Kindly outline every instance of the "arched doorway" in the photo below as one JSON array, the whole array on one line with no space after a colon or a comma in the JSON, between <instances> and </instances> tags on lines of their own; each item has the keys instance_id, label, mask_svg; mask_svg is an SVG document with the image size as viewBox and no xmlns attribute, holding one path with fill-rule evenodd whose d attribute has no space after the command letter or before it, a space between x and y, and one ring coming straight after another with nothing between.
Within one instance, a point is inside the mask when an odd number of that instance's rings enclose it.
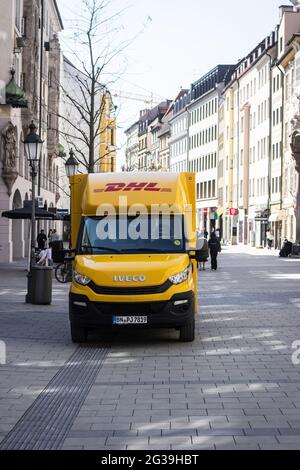
<instances>
[{"instance_id":1,"label":"arched doorway","mask_svg":"<svg viewBox=\"0 0 300 470\"><path fill-rule=\"evenodd\" d=\"M24 220L12 220L12 234L13 256L13 260L17 260L24 257L24 233L23 235L24 227ZM13 210L23 207L21 195L19 190L16 190L14 194L12 208Z\"/></svg>"}]
</instances>

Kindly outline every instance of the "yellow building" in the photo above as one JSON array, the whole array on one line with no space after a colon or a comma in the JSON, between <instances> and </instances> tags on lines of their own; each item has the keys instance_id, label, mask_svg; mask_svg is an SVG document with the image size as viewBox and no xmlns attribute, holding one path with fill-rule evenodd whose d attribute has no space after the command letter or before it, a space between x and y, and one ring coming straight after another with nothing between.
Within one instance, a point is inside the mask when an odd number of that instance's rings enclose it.
<instances>
[{"instance_id":1,"label":"yellow building","mask_svg":"<svg viewBox=\"0 0 300 470\"><path fill-rule=\"evenodd\" d=\"M101 173L110 173L116 171L116 124L115 109L110 92L106 90L100 97L100 137L99 160L98 171Z\"/></svg>"}]
</instances>

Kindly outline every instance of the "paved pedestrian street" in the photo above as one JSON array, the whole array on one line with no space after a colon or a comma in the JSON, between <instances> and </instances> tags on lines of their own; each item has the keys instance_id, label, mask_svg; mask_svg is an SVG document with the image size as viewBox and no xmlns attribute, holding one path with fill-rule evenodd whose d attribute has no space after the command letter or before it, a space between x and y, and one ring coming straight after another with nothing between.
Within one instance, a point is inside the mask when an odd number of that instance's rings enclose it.
<instances>
[{"instance_id":1,"label":"paved pedestrian street","mask_svg":"<svg viewBox=\"0 0 300 470\"><path fill-rule=\"evenodd\" d=\"M6 343L6 364L0 365L0 449L142 449L187 450L208 449L300 449L300 366L292 363L293 343L300 340L300 260L280 259L272 252L231 247L224 249L219 259L220 270L215 272L208 269L199 276L199 314L197 318L197 335L194 343L178 343L178 332L170 330L146 331L128 330L106 335L100 333L91 335L89 343L81 346L73 345L70 340L67 301L68 286L54 284L53 303L50 307L31 306L24 303L26 279L23 267L0 267L0 340Z\"/></svg>"}]
</instances>

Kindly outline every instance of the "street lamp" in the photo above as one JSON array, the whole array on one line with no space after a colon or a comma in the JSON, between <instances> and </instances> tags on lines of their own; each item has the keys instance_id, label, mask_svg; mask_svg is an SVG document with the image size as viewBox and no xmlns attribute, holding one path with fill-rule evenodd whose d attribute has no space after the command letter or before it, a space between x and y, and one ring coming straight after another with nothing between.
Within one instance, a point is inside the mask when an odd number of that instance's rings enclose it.
<instances>
[{"instance_id":1,"label":"street lamp","mask_svg":"<svg viewBox=\"0 0 300 470\"><path fill-rule=\"evenodd\" d=\"M30 132L27 136L24 141L25 153L28 160L31 168L32 188L32 203L31 226L31 243L30 266L30 271L28 275L28 292L26 298L27 302L31 302L32 296L32 282L30 282L32 277L32 269L35 264L35 244L36 238L35 215L35 189L36 179L39 161L41 153L43 142L40 137L36 132L36 127L33 121L32 121L29 127Z\"/></svg>"},{"instance_id":2,"label":"street lamp","mask_svg":"<svg viewBox=\"0 0 300 470\"><path fill-rule=\"evenodd\" d=\"M72 149L71 149L69 153L69 157L68 159L65 163L65 168L66 174L69 179L77 174L78 170L79 164ZM72 235L71 237L72 231L72 222L71 224L72 216L72 195L71 180L69 185L70 191L70 239L69 241L70 249L72 249Z\"/></svg>"},{"instance_id":3,"label":"street lamp","mask_svg":"<svg viewBox=\"0 0 300 470\"><path fill-rule=\"evenodd\" d=\"M67 161L65 163L65 168L67 177L69 178L73 176L77 173L79 165L79 162L78 162L72 149L71 149L69 153L69 157Z\"/></svg>"}]
</instances>

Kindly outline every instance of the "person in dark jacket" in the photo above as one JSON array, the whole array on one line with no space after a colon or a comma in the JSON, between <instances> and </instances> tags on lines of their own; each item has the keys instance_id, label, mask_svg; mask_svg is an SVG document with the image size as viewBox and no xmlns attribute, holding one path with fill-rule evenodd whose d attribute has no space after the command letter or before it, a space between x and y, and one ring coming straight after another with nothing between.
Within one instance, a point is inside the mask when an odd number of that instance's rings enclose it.
<instances>
[{"instance_id":1,"label":"person in dark jacket","mask_svg":"<svg viewBox=\"0 0 300 470\"><path fill-rule=\"evenodd\" d=\"M47 238L45 234L43 228L38 235L37 238L38 247L40 250L44 250L46 245Z\"/></svg>"},{"instance_id":2,"label":"person in dark jacket","mask_svg":"<svg viewBox=\"0 0 300 470\"><path fill-rule=\"evenodd\" d=\"M288 257L292 252L293 245L292 242L291 242L286 239L285 240L282 249L280 251L279 256L282 257Z\"/></svg>"},{"instance_id":3,"label":"person in dark jacket","mask_svg":"<svg viewBox=\"0 0 300 470\"><path fill-rule=\"evenodd\" d=\"M211 262L211 269L213 270L217 270L217 258L218 254L221 250L221 246L220 242L216 236L216 234L214 233L212 233L209 241L208 244L210 252Z\"/></svg>"}]
</instances>

